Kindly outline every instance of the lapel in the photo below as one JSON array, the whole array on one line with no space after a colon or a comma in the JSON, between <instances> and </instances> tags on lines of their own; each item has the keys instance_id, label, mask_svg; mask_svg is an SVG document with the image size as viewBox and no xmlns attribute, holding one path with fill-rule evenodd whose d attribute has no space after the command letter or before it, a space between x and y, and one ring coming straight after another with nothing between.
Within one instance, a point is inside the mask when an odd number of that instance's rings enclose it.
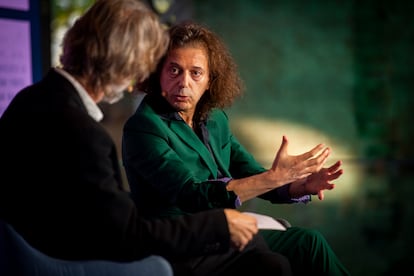
<instances>
[{"instance_id":1,"label":"lapel","mask_svg":"<svg viewBox=\"0 0 414 276\"><path fill-rule=\"evenodd\" d=\"M199 155L204 162L206 166L214 177L217 177L218 168L216 163L210 152L192 129L183 121L169 118L169 113L170 115L174 111L167 101L158 94L150 94L145 97L144 102L149 105L154 112L160 116L164 118L164 122L166 125L187 147L192 149L195 153ZM190 164L191 166L194 164Z\"/></svg>"},{"instance_id":2,"label":"lapel","mask_svg":"<svg viewBox=\"0 0 414 276\"><path fill-rule=\"evenodd\" d=\"M170 128L183 142L185 144L190 148L197 152L206 165L210 171L212 175L217 176L218 169L216 164L208 149L189 126L182 121L170 120Z\"/></svg>"},{"instance_id":3,"label":"lapel","mask_svg":"<svg viewBox=\"0 0 414 276\"><path fill-rule=\"evenodd\" d=\"M215 120L208 120L207 124L207 128L209 132L210 144L211 149L215 157L215 161L222 173L226 174L226 176L230 176L230 174L227 168L228 167L227 165L223 163L222 154L220 134L220 129L219 124L223 123L221 122L217 116L215 116Z\"/></svg>"}]
</instances>

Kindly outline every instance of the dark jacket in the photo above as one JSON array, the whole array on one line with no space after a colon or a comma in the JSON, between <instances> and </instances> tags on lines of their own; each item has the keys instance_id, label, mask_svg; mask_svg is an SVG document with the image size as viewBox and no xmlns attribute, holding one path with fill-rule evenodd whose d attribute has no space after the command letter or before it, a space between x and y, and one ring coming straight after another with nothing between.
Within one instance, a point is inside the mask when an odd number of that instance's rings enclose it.
<instances>
[{"instance_id":1,"label":"dark jacket","mask_svg":"<svg viewBox=\"0 0 414 276\"><path fill-rule=\"evenodd\" d=\"M223 210L201 213L191 219L187 216L175 219L143 220L138 213L128 192L123 190L119 162L113 140L101 125L89 116L77 92L70 82L52 69L43 80L19 92L0 119L0 217L6 220L33 245L48 255L69 259L98 259L129 260L141 258L150 254L179 257L183 256L222 252L229 248L229 234Z\"/></svg>"}]
</instances>

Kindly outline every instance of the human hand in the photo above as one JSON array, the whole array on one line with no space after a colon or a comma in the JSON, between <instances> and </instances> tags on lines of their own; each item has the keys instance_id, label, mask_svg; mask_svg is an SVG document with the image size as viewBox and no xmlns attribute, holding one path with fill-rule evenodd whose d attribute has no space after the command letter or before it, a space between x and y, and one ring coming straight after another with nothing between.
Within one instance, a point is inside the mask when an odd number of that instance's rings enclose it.
<instances>
[{"instance_id":1,"label":"human hand","mask_svg":"<svg viewBox=\"0 0 414 276\"><path fill-rule=\"evenodd\" d=\"M254 235L258 232L257 221L254 217L244 214L243 214L236 210L232 209L225 209L224 212L227 219L231 242L232 246L240 251L242 251L245 247L252 239Z\"/></svg>"},{"instance_id":2,"label":"human hand","mask_svg":"<svg viewBox=\"0 0 414 276\"><path fill-rule=\"evenodd\" d=\"M299 155L289 155L287 151L288 143L286 136L283 136L282 143L278 151L274 161L270 170L269 171L273 176L279 185L287 184L306 177L320 170L324 164L330 153L330 149L322 144L319 144L309 151Z\"/></svg>"},{"instance_id":3,"label":"human hand","mask_svg":"<svg viewBox=\"0 0 414 276\"><path fill-rule=\"evenodd\" d=\"M319 201L324 199L324 190L333 190L336 185L330 182L339 178L343 174L343 170L339 168L342 164L342 161L338 161L329 168L323 168L318 172L312 174L308 176L304 184L304 189L310 194L318 194Z\"/></svg>"}]
</instances>

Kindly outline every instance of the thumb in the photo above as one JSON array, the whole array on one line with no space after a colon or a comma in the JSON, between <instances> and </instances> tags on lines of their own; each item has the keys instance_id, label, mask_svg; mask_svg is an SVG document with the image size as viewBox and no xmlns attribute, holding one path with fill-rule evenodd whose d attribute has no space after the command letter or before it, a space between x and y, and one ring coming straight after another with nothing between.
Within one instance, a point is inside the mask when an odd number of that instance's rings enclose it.
<instances>
[{"instance_id":1,"label":"thumb","mask_svg":"<svg viewBox=\"0 0 414 276\"><path fill-rule=\"evenodd\" d=\"M277 158L282 155L286 155L287 151L288 141L286 136L284 135L283 134L282 141L282 142L277 154Z\"/></svg>"},{"instance_id":2,"label":"thumb","mask_svg":"<svg viewBox=\"0 0 414 276\"><path fill-rule=\"evenodd\" d=\"M284 147L282 148L286 148L288 143L288 139L287 139L286 135L283 135L282 137L282 141L281 148Z\"/></svg>"},{"instance_id":3,"label":"thumb","mask_svg":"<svg viewBox=\"0 0 414 276\"><path fill-rule=\"evenodd\" d=\"M283 135L282 138L282 142L280 148L278 150L275 158L272 165L272 168L275 168L277 165L281 156L286 155L287 149L288 140L287 139L285 135Z\"/></svg>"}]
</instances>

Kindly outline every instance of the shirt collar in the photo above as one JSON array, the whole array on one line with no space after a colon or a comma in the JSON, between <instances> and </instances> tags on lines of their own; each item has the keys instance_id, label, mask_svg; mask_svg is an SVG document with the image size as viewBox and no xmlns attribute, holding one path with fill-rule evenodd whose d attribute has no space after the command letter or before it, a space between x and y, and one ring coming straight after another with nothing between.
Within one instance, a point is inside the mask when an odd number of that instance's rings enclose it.
<instances>
[{"instance_id":1,"label":"shirt collar","mask_svg":"<svg viewBox=\"0 0 414 276\"><path fill-rule=\"evenodd\" d=\"M78 81L67 72L64 70L56 67L53 69L64 77L74 86L82 101L87 110L88 114L97 122L101 121L103 117L103 113L84 88Z\"/></svg>"},{"instance_id":2,"label":"shirt collar","mask_svg":"<svg viewBox=\"0 0 414 276\"><path fill-rule=\"evenodd\" d=\"M178 121L184 121L180 115L175 111L170 111L172 112L163 113L159 115L161 117L165 119L173 120Z\"/></svg>"}]
</instances>

